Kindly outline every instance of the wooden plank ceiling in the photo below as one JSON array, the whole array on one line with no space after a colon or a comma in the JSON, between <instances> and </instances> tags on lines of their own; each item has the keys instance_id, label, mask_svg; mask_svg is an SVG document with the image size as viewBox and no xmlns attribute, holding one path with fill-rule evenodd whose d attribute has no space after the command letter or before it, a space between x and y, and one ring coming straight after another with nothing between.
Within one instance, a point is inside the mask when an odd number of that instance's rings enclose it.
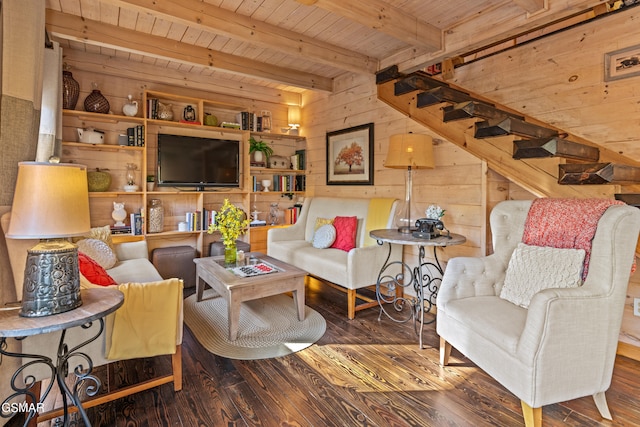
<instances>
[{"instance_id":1,"label":"wooden plank ceiling","mask_svg":"<svg viewBox=\"0 0 640 427\"><path fill-rule=\"evenodd\" d=\"M332 91L334 78L345 72L372 74L380 69L396 64L405 72L417 70L451 57L468 55L542 29L554 23L587 14L607 2L588 0L259 0L46 0L48 33L65 48L120 61L138 62L146 67L151 66L170 71L178 70L198 78L206 76L294 92L313 90Z\"/></svg>"}]
</instances>

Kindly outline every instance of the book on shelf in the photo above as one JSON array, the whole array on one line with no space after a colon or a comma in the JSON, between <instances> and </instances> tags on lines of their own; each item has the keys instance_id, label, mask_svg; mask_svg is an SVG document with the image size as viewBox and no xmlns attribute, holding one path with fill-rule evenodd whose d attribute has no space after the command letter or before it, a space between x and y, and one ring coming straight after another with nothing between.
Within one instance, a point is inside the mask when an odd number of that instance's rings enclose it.
<instances>
[{"instance_id":1,"label":"book on shelf","mask_svg":"<svg viewBox=\"0 0 640 427\"><path fill-rule=\"evenodd\" d=\"M305 170L306 168L306 150L302 149L295 151L295 154L298 158L298 170Z\"/></svg>"},{"instance_id":2,"label":"book on shelf","mask_svg":"<svg viewBox=\"0 0 640 427\"><path fill-rule=\"evenodd\" d=\"M130 229L132 235L142 235L144 232L143 223L143 219L142 215L139 211L138 213L131 213L130 216L130 220L131 224Z\"/></svg>"},{"instance_id":3,"label":"book on shelf","mask_svg":"<svg viewBox=\"0 0 640 427\"><path fill-rule=\"evenodd\" d=\"M152 119L158 119L158 99L154 98L148 98L147 101L147 118Z\"/></svg>"}]
</instances>

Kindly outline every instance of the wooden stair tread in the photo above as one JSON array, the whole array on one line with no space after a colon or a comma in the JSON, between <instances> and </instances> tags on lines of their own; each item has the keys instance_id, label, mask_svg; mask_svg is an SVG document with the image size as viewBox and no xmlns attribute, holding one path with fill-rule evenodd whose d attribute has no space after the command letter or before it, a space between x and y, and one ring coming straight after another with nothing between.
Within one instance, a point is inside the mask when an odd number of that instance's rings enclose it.
<instances>
[{"instance_id":1,"label":"wooden stair tread","mask_svg":"<svg viewBox=\"0 0 640 427\"><path fill-rule=\"evenodd\" d=\"M475 137L480 139L513 134L514 135L533 138L546 138L558 136L558 131L511 117L506 117L506 118L490 120L475 123Z\"/></svg>"},{"instance_id":2,"label":"wooden stair tread","mask_svg":"<svg viewBox=\"0 0 640 427\"><path fill-rule=\"evenodd\" d=\"M423 72L415 72L400 79L394 83L394 95L400 95L412 92L418 90L424 91L443 86L448 86L448 84L444 82L435 79Z\"/></svg>"},{"instance_id":3,"label":"wooden stair tread","mask_svg":"<svg viewBox=\"0 0 640 427\"><path fill-rule=\"evenodd\" d=\"M519 115L499 109L494 106L487 103L476 101L467 101L444 107L443 110L443 121L446 122L457 120L472 118L495 119L502 119L510 116L524 121L524 116Z\"/></svg>"},{"instance_id":4,"label":"wooden stair tread","mask_svg":"<svg viewBox=\"0 0 640 427\"><path fill-rule=\"evenodd\" d=\"M559 157L593 162L597 162L599 158L599 149L596 147L575 142L570 141L563 138L555 137L550 138L543 138L514 141L513 159L517 159L534 158Z\"/></svg>"},{"instance_id":5,"label":"wooden stair tread","mask_svg":"<svg viewBox=\"0 0 640 427\"><path fill-rule=\"evenodd\" d=\"M444 102L455 103L460 103L472 101L480 102L472 97L471 95L465 92L449 87L440 86L428 90L417 95L417 107L422 108Z\"/></svg>"},{"instance_id":6,"label":"wooden stair tread","mask_svg":"<svg viewBox=\"0 0 640 427\"><path fill-rule=\"evenodd\" d=\"M404 77L404 74L400 73L397 65L393 65L377 72L376 75L376 84L380 84L395 80L399 78Z\"/></svg>"},{"instance_id":7,"label":"wooden stair tread","mask_svg":"<svg viewBox=\"0 0 640 427\"><path fill-rule=\"evenodd\" d=\"M559 164L559 176L558 180L559 184L578 185L618 184L634 184L640 182L640 167L610 163L601 163L581 164L578 163L574 164Z\"/></svg>"}]
</instances>

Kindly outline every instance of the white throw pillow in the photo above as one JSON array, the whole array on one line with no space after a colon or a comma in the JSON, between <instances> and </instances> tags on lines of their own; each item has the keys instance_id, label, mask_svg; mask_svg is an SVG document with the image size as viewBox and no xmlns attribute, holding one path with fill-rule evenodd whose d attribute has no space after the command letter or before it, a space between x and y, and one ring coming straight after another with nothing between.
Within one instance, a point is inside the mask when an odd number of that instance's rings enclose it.
<instances>
[{"instance_id":1,"label":"white throw pillow","mask_svg":"<svg viewBox=\"0 0 640 427\"><path fill-rule=\"evenodd\" d=\"M584 249L562 249L549 247L531 246L519 242L510 259L500 297L522 307L527 308L534 295L541 290L549 288L568 288L577 287L582 284L582 273L585 254Z\"/></svg>"},{"instance_id":2,"label":"white throw pillow","mask_svg":"<svg viewBox=\"0 0 640 427\"><path fill-rule=\"evenodd\" d=\"M111 248L104 241L96 239L84 239L77 242L78 250L97 262L104 270L112 268L117 263L117 257Z\"/></svg>"},{"instance_id":3,"label":"white throw pillow","mask_svg":"<svg viewBox=\"0 0 640 427\"><path fill-rule=\"evenodd\" d=\"M333 244L336 238L336 228L331 224L326 224L319 227L315 232L312 241L312 246L315 248L319 248L323 249L328 248Z\"/></svg>"}]
</instances>

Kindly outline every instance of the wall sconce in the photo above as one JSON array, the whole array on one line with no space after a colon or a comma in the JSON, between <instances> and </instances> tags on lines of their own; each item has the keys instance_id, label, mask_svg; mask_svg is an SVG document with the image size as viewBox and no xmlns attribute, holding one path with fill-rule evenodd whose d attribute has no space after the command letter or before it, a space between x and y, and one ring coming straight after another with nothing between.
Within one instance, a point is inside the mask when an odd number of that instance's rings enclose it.
<instances>
[{"instance_id":1,"label":"wall sconce","mask_svg":"<svg viewBox=\"0 0 640 427\"><path fill-rule=\"evenodd\" d=\"M435 163L433 153L432 137L426 135L409 133L407 134L399 134L391 136L386 160L384 166L390 168L407 169L405 184L405 199L400 204L396 212L394 219L395 224L400 232L405 233L410 233L416 230L415 221L411 216L412 180L412 169L425 168L435 168Z\"/></svg>"},{"instance_id":2,"label":"wall sconce","mask_svg":"<svg viewBox=\"0 0 640 427\"><path fill-rule=\"evenodd\" d=\"M82 165L33 162L19 162L18 171L10 222L6 237L16 239L41 239L39 243L27 251L20 316L27 317L43 317L68 311L79 307L82 303L80 296L80 278L77 246L65 238L84 235L90 231L90 222L88 188L86 167Z\"/></svg>"},{"instance_id":3,"label":"wall sconce","mask_svg":"<svg viewBox=\"0 0 640 427\"><path fill-rule=\"evenodd\" d=\"M301 111L299 106L290 105L288 108L288 122L290 129L288 134L294 135L298 135L299 131L298 129L300 125L301 121Z\"/></svg>"}]
</instances>

